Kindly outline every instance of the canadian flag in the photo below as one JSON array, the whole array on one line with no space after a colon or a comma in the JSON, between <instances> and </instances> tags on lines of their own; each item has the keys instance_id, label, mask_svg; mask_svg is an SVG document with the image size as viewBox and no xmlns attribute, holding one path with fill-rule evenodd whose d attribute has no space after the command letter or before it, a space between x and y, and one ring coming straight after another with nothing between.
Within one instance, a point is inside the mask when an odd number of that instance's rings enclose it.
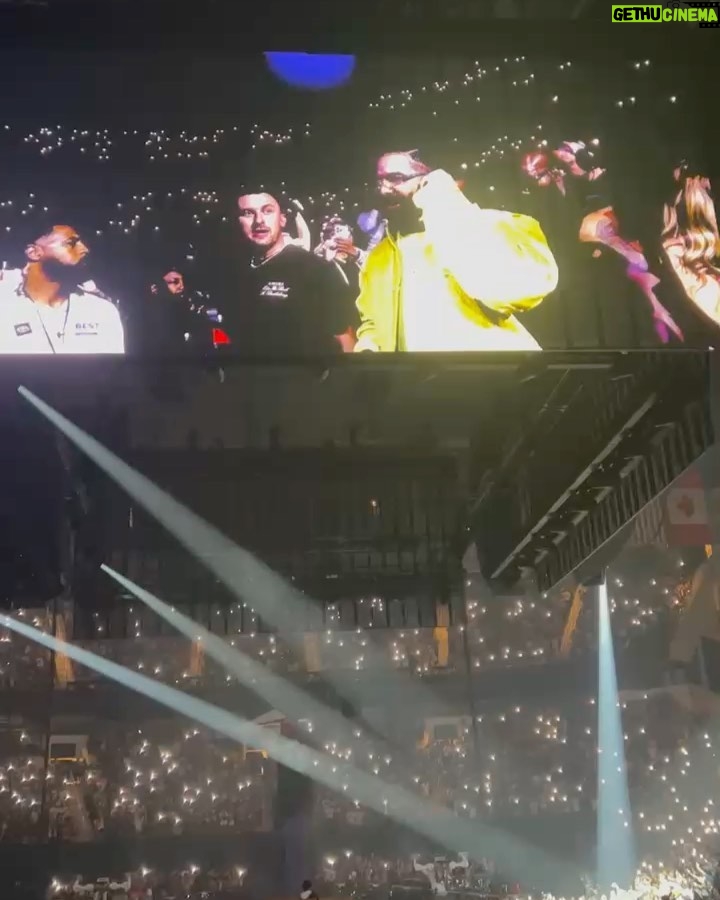
<instances>
[{"instance_id":1,"label":"canadian flag","mask_svg":"<svg viewBox=\"0 0 720 900\"><path fill-rule=\"evenodd\" d=\"M691 546L706 545L712 543L711 531L708 510L708 492L700 474L693 469L682 475L667 492L665 514L667 541L672 546Z\"/></svg>"}]
</instances>

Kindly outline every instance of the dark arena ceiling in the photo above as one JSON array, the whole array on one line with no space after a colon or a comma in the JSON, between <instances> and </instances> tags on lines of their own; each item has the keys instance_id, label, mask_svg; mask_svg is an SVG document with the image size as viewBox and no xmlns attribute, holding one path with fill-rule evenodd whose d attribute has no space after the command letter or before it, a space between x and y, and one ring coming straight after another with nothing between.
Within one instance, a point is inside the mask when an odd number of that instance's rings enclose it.
<instances>
[{"instance_id":1,"label":"dark arena ceiling","mask_svg":"<svg viewBox=\"0 0 720 900\"><path fill-rule=\"evenodd\" d=\"M543 19L547 18L574 19L589 15L599 4L593 0L574 0L570 3L565 0L492 0L487 2L478 2L463 4L472 8L473 16L494 19ZM7 8L36 7L54 8L78 5L71 0L0 0L0 5ZM209 6L222 7L224 0L210 0ZM156 5L161 5L164 0L156 0ZM461 9L461 4L454 4Z\"/></svg>"},{"instance_id":2,"label":"dark arena ceiling","mask_svg":"<svg viewBox=\"0 0 720 900\"><path fill-rule=\"evenodd\" d=\"M675 28L670 42L665 28L623 29L612 27L608 5L597 0L400 0L392 5L391 21L385 0L365 0L351 9L330 0L294 3L289 0L270 0L262 4L240 4L231 0L208 0L201 4L180 4L162 0L9 0L0 0L0 46L8 48L30 45L36 49L109 50L205 54L223 52L235 54L264 47L313 52L361 51L368 50L461 52L549 56L566 53L569 47L584 57L621 58L642 53L683 65L711 60L713 37L695 26Z\"/></svg>"}]
</instances>

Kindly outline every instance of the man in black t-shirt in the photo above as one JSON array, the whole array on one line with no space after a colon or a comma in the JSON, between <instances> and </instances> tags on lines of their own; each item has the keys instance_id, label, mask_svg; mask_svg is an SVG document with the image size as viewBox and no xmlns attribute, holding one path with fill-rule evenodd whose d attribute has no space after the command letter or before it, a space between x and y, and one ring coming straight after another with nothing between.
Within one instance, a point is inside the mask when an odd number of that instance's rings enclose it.
<instances>
[{"instance_id":1,"label":"man in black t-shirt","mask_svg":"<svg viewBox=\"0 0 720 900\"><path fill-rule=\"evenodd\" d=\"M342 337L355 323L356 311L340 288L339 280L332 267L294 244L285 232L286 218L277 199L269 193L250 193L237 197L238 219L242 237L250 255L241 267L239 291L228 301L223 322L234 348L254 356L293 357L338 352L342 350Z\"/></svg>"}]
</instances>

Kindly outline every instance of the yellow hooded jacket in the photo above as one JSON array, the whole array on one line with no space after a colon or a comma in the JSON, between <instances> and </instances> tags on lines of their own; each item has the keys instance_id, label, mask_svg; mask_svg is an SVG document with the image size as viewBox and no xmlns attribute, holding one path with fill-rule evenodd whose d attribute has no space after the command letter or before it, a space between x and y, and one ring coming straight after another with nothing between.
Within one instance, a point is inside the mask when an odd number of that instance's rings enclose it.
<instances>
[{"instance_id":1,"label":"yellow hooded jacket","mask_svg":"<svg viewBox=\"0 0 720 900\"><path fill-rule=\"evenodd\" d=\"M421 211L425 232L396 241L388 235L369 255L361 274L361 287L357 305L361 319L355 351L394 351L419 349L412 346L402 346L403 318L403 242L414 240L419 251L413 257L413 281L422 283L424 278L445 288L449 314L457 321L458 313L474 333L469 340L458 340L457 330L446 333L435 327L425 338L423 349L441 351L473 349L502 350L540 350L536 341L513 315L538 305L557 285L559 271L540 224L532 217L494 210L482 209L465 198L448 174L433 172L434 181L416 193L415 202ZM442 273L442 281L438 282L438 268Z\"/></svg>"}]
</instances>

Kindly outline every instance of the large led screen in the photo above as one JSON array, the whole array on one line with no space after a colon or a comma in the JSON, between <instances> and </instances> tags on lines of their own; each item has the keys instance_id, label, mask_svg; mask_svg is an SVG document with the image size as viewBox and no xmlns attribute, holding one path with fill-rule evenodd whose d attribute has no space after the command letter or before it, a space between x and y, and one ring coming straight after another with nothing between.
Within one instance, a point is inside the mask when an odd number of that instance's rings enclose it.
<instances>
[{"instance_id":1,"label":"large led screen","mask_svg":"<svg viewBox=\"0 0 720 900\"><path fill-rule=\"evenodd\" d=\"M461 352L707 347L720 335L720 277L717 223L694 81L648 59L584 63L570 54L564 59L381 56L326 58L264 53L227 61L193 60L191 72L176 59L12 59L13 72L0 91L0 354L130 354L155 357L226 355L285 360L338 353ZM84 85L71 102L60 84Z\"/></svg>"}]
</instances>

